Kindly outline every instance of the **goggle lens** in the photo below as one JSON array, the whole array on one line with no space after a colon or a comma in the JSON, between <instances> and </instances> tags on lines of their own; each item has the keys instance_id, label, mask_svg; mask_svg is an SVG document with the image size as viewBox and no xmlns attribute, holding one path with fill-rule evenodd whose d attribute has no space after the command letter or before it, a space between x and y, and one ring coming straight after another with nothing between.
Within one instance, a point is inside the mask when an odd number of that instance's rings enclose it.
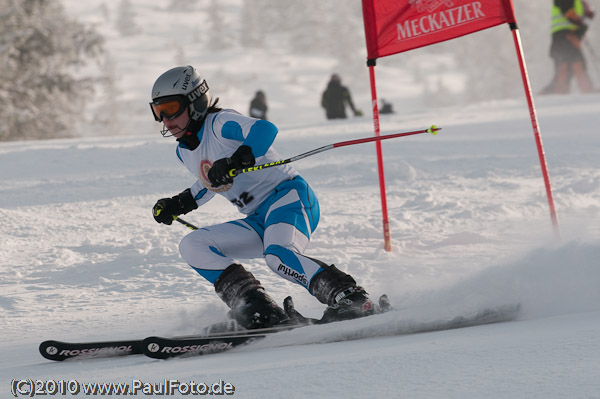
<instances>
[{"instance_id":1,"label":"goggle lens","mask_svg":"<svg viewBox=\"0 0 600 399\"><path fill-rule=\"evenodd\" d=\"M150 105L156 121L161 122L163 121L163 118L171 119L181 114L185 108L181 102L177 99L173 99L158 103L151 102Z\"/></svg>"}]
</instances>

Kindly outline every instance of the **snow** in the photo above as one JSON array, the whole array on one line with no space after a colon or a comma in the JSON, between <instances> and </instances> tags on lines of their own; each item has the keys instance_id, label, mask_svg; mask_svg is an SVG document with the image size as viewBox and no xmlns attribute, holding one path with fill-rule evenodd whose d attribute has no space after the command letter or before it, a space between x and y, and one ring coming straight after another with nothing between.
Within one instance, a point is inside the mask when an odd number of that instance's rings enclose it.
<instances>
[{"instance_id":1,"label":"snow","mask_svg":"<svg viewBox=\"0 0 600 399\"><path fill-rule=\"evenodd\" d=\"M405 112L382 116L383 134L426 128L434 123L444 129L436 136L420 135L383 141L388 202L393 252L383 250L381 208L373 143L339 148L294 163L319 196L322 218L307 254L334 264L355 276L374 298L386 292L397 312L372 318L288 332L228 353L159 362L142 356L56 363L42 359L36 348L45 339L89 340L187 334L224 317L226 309L209 285L180 259L176 245L188 231L181 225L166 226L155 223L149 211L158 198L174 195L194 182L175 156L173 140L162 138L146 107L152 82L174 59L164 59L133 70L130 66L155 49L143 35L120 41L112 36L108 42L123 80L132 86L125 104L135 104L133 114L119 122L126 134L111 136L87 133L84 138L0 144L0 326L0 379L5 397L13 379L74 380L81 382L159 382L170 379L211 383L221 380L235 385L234 397L461 398L600 398L600 222L600 139L597 133L600 94L535 98L560 226L560 239L554 235L525 98ZM247 78L255 72L236 66L235 57L252 58L230 50L211 61L209 56L200 58L210 83L214 72L243 83L237 90L216 91L223 104L244 111L257 85L266 91L280 130L275 146L283 157L289 157L330 143L373 135L370 116L333 122L325 121L313 91L301 89L308 82L323 86L332 60L305 59L301 78L284 86L286 70L300 61L289 55L277 62L265 55L248 68L272 68L273 73L248 83ZM389 335L402 326L511 303L521 303L522 311L518 321L463 329L411 335ZM317 318L324 308L302 288L273 275L262 260L243 261L278 302L292 294L298 311ZM217 198L184 218L200 227L241 217L227 201ZM379 336L336 343L341 335L362 329ZM285 102L292 91L300 112L290 112ZM352 93L367 111L368 92ZM379 84L388 86L393 75L390 68ZM137 39L144 42L138 53L131 50Z\"/></svg>"}]
</instances>

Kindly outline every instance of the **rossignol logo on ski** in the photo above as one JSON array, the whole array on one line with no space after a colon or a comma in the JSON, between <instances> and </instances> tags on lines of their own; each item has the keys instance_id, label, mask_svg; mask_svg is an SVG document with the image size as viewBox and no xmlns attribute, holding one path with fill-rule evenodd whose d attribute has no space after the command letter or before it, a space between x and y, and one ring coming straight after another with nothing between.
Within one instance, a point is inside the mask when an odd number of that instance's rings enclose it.
<instances>
[{"instance_id":1,"label":"rossignol logo on ski","mask_svg":"<svg viewBox=\"0 0 600 399\"><path fill-rule=\"evenodd\" d=\"M53 346L50 346L46 348L46 353L50 355L56 355L58 352L58 348L57 348Z\"/></svg>"},{"instance_id":2,"label":"rossignol logo on ski","mask_svg":"<svg viewBox=\"0 0 600 399\"><path fill-rule=\"evenodd\" d=\"M206 344L200 345L169 346L165 346L161 348L159 344L153 343L149 344L147 347L150 352L155 353L160 351L160 353L173 354L178 354L190 352L204 352L221 351L228 350L233 348L233 342L211 342Z\"/></svg>"},{"instance_id":3,"label":"rossignol logo on ski","mask_svg":"<svg viewBox=\"0 0 600 399\"><path fill-rule=\"evenodd\" d=\"M82 355L90 355L108 353L119 353L126 354L133 351L131 344L127 346L102 347L100 348L91 348L68 350L64 350L60 351L59 356L72 357ZM56 347L51 346L46 349L46 352L50 355L54 355L58 351Z\"/></svg>"}]
</instances>

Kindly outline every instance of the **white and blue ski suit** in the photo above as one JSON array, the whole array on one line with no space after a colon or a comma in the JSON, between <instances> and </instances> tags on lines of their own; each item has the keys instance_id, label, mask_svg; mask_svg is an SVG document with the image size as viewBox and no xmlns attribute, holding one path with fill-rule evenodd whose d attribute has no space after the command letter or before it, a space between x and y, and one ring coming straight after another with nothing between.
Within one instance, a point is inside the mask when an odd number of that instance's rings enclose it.
<instances>
[{"instance_id":1,"label":"white and blue ski suit","mask_svg":"<svg viewBox=\"0 0 600 399\"><path fill-rule=\"evenodd\" d=\"M198 133L199 144L193 151L180 141L176 153L180 160L197 179L190 189L199 207L219 193L235 205L247 217L198 229L183 238L179 247L182 258L201 275L213 284L227 267L235 263L235 259L248 259L264 257L268 266L281 277L308 288L313 276L322 270L321 265L303 254L318 223L320 212L317 198L307 182L288 164L237 175L232 184L212 188L207 174L215 161L230 156L242 145L251 147L257 165L280 160L279 154L271 147L278 131L273 123L244 116L232 110L223 110L208 115Z\"/></svg>"}]
</instances>

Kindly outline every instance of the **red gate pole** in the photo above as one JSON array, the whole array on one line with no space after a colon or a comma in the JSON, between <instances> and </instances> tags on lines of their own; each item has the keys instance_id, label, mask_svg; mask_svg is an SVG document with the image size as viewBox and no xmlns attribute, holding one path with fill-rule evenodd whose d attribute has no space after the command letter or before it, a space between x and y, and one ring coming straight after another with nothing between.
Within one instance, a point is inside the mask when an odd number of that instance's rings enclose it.
<instances>
[{"instance_id":1,"label":"red gate pole","mask_svg":"<svg viewBox=\"0 0 600 399\"><path fill-rule=\"evenodd\" d=\"M548 170L540 132L538 123L536 110L534 105L530 83L523 54L521 41L519 31L516 23L510 23L509 25L512 33L519 63L524 87L529 109L535 139L543 177L545 185L547 198L549 205L551 219L556 237L560 239L560 233L557 216L555 208Z\"/></svg>"},{"instance_id":2,"label":"red gate pole","mask_svg":"<svg viewBox=\"0 0 600 399\"><path fill-rule=\"evenodd\" d=\"M389 252L392 250L391 243L391 236L390 231L386 195L385 181L382 151L381 141L377 141L376 146L377 160L382 211L383 223L384 245L385 250ZM367 63L369 70L372 100L372 107L374 127L375 136L380 136L380 123L377 99L374 68L376 61L375 59L369 59Z\"/></svg>"}]
</instances>

